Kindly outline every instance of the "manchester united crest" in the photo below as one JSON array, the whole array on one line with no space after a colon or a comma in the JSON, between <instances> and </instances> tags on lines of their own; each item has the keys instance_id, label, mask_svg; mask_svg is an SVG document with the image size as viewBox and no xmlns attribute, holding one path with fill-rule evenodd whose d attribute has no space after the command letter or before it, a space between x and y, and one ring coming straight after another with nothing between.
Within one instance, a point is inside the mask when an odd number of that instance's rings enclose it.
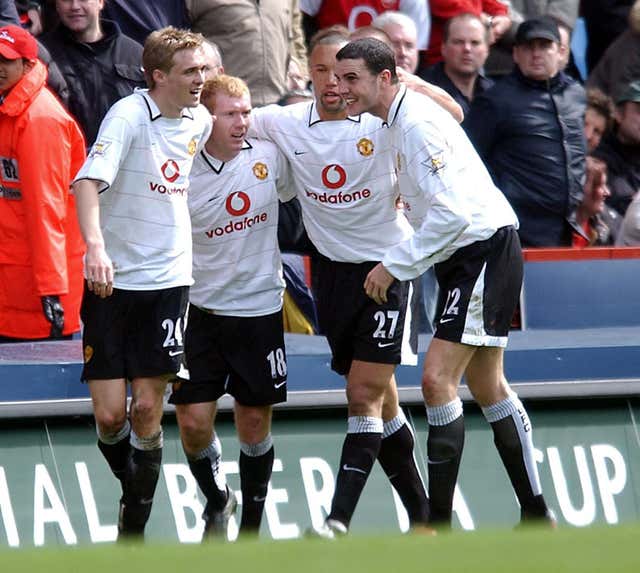
<instances>
[{"instance_id":1,"label":"manchester united crest","mask_svg":"<svg viewBox=\"0 0 640 573\"><path fill-rule=\"evenodd\" d=\"M88 345L87 344L84 348L84 362L87 363L91 360L92 357L94 352L92 346Z\"/></svg>"},{"instance_id":2,"label":"manchester united crest","mask_svg":"<svg viewBox=\"0 0 640 573\"><path fill-rule=\"evenodd\" d=\"M358 152L363 156L367 157L373 154L374 150L374 144L370 139L366 138L362 138L358 141L357 146Z\"/></svg>"},{"instance_id":3,"label":"manchester united crest","mask_svg":"<svg viewBox=\"0 0 640 573\"><path fill-rule=\"evenodd\" d=\"M193 156L196 152L197 148L197 142L195 138L192 138L188 144L187 148L189 155Z\"/></svg>"},{"instance_id":4,"label":"manchester united crest","mask_svg":"<svg viewBox=\"0 0 640 573\"><path fill-rule=\"evenodd\" d=\"M267 165L261 162L258 162L254 164L252 171L257 179L262 180L267 178L268 174L268 170Z\"/></svg>"}]
</instances>

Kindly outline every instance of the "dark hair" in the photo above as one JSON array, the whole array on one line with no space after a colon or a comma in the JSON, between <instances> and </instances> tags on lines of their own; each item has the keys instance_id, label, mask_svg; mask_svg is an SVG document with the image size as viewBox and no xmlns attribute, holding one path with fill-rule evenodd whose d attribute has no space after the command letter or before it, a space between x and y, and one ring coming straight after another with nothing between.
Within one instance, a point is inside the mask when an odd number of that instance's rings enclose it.
<instances>
[{"instance_id":1,"label":"dark hair","mask_svg":"<svg viewBox=\"0 0 640 573\"><path fill-rule=\"evenodd\" d=\"M605 118L607 130L611 129L613 123L614 113L614 107L612 99L600 90L596 88L591 88L586 91L586 109L590 108Z\"/></svg>"},{"instance_id":2,"label":"dark hair","mask_svg":"<svg viewBox=\"0 0 640 573\"><path fill-rule=\"evenodd\" d=\"M398 82L395 59L393 50L383 42L374 38L363 38L349 43L339 50L335 57L338 61L346 59L363 59L367 69L371 74L376 75L385 70L389 70L391 74L391 83L394 84Z\"/></svg>"}]
</instances>

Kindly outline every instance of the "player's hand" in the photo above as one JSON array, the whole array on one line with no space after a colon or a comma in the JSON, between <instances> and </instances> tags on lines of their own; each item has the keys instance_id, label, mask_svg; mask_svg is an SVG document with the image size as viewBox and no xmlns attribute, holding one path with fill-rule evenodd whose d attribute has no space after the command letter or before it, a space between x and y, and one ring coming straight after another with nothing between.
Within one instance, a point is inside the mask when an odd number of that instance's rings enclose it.
<instances>
[{"instance_id":1,"label":"player's hand","mask_svg":"<svg viewBox=\"0 0 640 573\"><path fill-rule=\"evenodd\" d=\"M49 337L55 339L61 338L63 334L64 324L64 311L58 295L49 295L41 297L41 302L44 316L51 326Z\"/></svg>"},{"instance_id":2,"label":"player's hand","mask_svg":"<svg viewBox=\"0 0 640 573\"><path fill-rule=\"evenodd\" d=\"M113 291L113 265L103 246L94 245L87 247L87 252L85 256L85 264L88 289L102 298L105 298L111 295Z\"/></svg>"},{"instance_id":3,"label":"player's hand","mask_svg":"<svg viewBox=\"0 0 640 573\"><path fill-rule=\"evenodd\" d=\"M387 291L395 279L380 262L370 271L365 280L364 286L366 294L378 304L387 303Z\"/></svg>"}]
</instances>

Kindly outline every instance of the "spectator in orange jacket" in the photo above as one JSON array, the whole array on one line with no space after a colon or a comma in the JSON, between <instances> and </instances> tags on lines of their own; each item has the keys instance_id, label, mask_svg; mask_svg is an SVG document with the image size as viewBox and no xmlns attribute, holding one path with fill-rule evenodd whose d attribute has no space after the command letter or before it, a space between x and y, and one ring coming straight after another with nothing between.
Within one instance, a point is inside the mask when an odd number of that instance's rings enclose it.
<instances>
[{"instance_id":1,"label":"spectator in orange jacket","mask_svg":"<svg viewBox=\"0 0 640 573\"><path fill-rule=\"evenodd\" d=\"M0 341L7 341L60 338L79 330L79 310L82 292L82 259L84 248L75 214L74 197L69 193L70 183L84 161L85 144L79 127L46 86L46 68L37 58L38 48L34 37L17 25L0 27Z\"/></svg>"}]
</instances>

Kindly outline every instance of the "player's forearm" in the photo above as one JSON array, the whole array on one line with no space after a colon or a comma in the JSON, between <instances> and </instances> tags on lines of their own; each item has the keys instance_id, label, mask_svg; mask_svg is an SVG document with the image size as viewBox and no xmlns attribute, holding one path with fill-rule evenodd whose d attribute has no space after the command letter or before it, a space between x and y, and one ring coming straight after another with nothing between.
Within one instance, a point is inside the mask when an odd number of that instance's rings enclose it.
<instances>
[{"instance_id":1,"label":"player's forearm","mask_svg":"<svg viewBox=\"0 0 640 573\"><path fill-rule=\"evenodd\" d=\"M93 247L100 247L104 248L104 241L100 226L100 216L98 192L98 182L88 179L84 179L75 182L73 185L73 190L76 196L76 209L81 233L86 244L89 249Z\"/></svg>"}]
</instances>

